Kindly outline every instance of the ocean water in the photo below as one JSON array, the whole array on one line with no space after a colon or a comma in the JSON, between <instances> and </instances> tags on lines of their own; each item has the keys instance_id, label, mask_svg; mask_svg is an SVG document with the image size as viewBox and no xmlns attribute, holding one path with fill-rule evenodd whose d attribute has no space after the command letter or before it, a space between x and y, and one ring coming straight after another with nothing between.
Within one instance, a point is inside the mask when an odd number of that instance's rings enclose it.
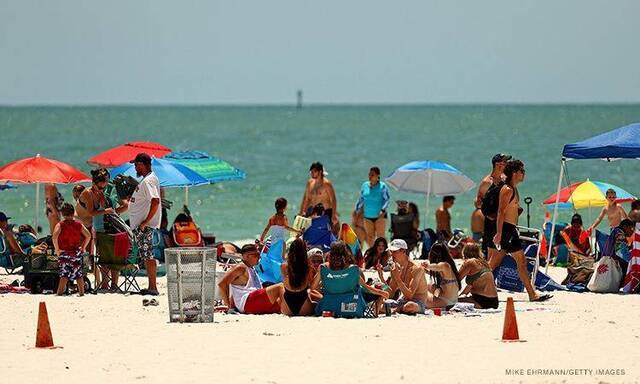
<instances>
[{"instance_id":1,"label":"ocean water","mask_svg":"<svg viewBox=\"0 0 640 384\"><path fill-rule=\"evenodd\" d=\"M368 169L373 165L381 167L383 175L389 175L398 167L412 160L439 160L452 164L476 182L490 171L490 157L497 152L507 152L526 163L526 178L520 189L521 196L532 196L531 225L540 226L545 212L540 202L555 191L562 146L640 120L640 105L578 105L536 106L490 105L468 106L311 106L298 110L289 106L239 107L213 106L182 107L0 107L0 164L38 154L67 162L88 172L87 158L127 141L147 140L159 142L175 150L203 150L228 161L248 173L246 180L192 188L189 193L190 207L197 221L206 232L214 232L219 239L232 240L252 238L261 232L269 216L274 212L273 203L281 195L289 200L288 216L292 219L299 208L310 164L315 161L323 162L336 189L340 219L348 222L362 182L367 179ZM630 160L607 163L599 160L569 161L567 181L573 182L589 178L613 183L636 195L640 193L640 162ZM35 186L21 185L17 189L0 191L0 210L14 217L13 223L31 222L34 214ZM453 227L468 228L475 190L458 196L452 211ZM424 223L425 196L392 191L392 199L406 199L418 203ZM175 203L169 219L176 214L184 199L183 189L169 189L166 196ZM427 224L434 225L433 211L441 199L432 197ZM70 187L60 186L66 200L71 200ZM40 212L40 223L46 223L44 213ZM561 217L566 219L572 212L563 212Z\"/></svg>"}]
</instances>

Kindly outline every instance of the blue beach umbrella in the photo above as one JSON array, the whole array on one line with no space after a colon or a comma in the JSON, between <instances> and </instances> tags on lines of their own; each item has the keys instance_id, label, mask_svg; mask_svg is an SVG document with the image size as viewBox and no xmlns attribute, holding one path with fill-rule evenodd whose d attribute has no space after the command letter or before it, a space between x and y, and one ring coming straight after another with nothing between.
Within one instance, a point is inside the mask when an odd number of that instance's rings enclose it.
<instances>
[{"instance_id":1,"label":"blue beach umbrella","mask_svg":"<svg viewBox=\"0 0 640 384\"><path fill-rule=\"evenodd\" d=\"M427 212L429 207L429 199L430 195L439 196L454 195L466 192L473 188L475 184L471 179L454 167L446 163L437 161L425 160L427 161L414 161L406 164L398 168L389 176L384 180L390 185L399 191L415 193L425 194L427 199ZM427 221L429 213L425 213Z\"/></svg>"},{"instance_id":2,"label":"blue beach umbrella","mask_svg":"<svg viewBox=\"0 0 640 384\"><path fill-rule=\"evenodd\" d=\"M185 166L171 160L165 159L152 158L152 169L160 181L160 187L180 187L195 186L209 184L207 179ZM111 170L113 176L120 174L137 178L134 164L126 163Z\"/></svg>"},{"instance_id":3,"label":"blue beach umbrella","mask_svg":"<svg viewBox=\"0 0 640 384\"><path fill-rule=\"evenodd\" d=\"M225 181L246 179L246 174L241 170L234 167L227 162L219 158L211 156L207 153L202 151L177 151L164 156L164 159L169 159L186 166L199 174L205 178L211 183L215 183Z\"/></svg>"},{"instance_id":4,"label":"blue beach umbrella","mask_svg":"<svg viewBox=\"0 0 640 384\"><path fill-rule=\"evenodd\" d=\"M196 172L205 178L211 183L216 183L225 181L240 180L247 178L245 172L233 166L227 162L219 158L211 156L207 153L202 151L178 151L167 154L163 159L168 159L183 165ZM185 187L185 204L188 204L188 187Z\"/></svg>"}]
</instances>

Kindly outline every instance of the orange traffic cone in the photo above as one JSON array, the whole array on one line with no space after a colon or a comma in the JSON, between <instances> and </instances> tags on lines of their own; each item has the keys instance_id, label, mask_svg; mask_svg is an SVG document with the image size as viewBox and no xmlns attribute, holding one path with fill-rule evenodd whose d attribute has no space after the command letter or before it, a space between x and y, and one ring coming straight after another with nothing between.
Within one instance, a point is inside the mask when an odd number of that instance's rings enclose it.
<instances>
[{"instance_id":1,"label":"orange traffic cone","mask_svg":"<svg viewBox=\"0 0 640 384\"><path fill-rule=\"evenodd\" d=\"M507 304L506 309L504 322L503 331L502 341L519 341L519 337L517 323L514 306L513 298L509 297L507 300Z\"/></svg>"},{"instance_id":2,"label":"orange traffic cone","mask_svg":"<svg viewBox=\"0 0 640 384\"><path fill-rule=\"evenodd\" d=\"M37 328L36 341L35 348L50 348L54 347L48 316L45 302L40 302L39 305L38 321Z\"/></svg>"}]
</instances>

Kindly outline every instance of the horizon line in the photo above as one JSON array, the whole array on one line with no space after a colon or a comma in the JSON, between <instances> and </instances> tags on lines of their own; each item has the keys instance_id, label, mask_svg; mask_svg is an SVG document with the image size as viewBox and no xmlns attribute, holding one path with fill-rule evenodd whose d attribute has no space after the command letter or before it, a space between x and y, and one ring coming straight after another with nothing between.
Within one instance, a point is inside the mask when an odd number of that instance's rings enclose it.
<instances>
[{"instance_id":1,"label":"horizon line","mask_svg":"<svg viewBox=\"0 0 640 384\"><path fill-rule=\"evenodd\" d=\"M303 103L301 108L328 107L417 107L421 106L432 107L499 106L635 106L640 105L640 101L599 102L595 101L593 102L431 102L352 102L336 103L326 102ZM221 107L238 108L250 107L259 108L264 107L291 108L298 109L297 103L279 103L275 102L273 103L80 103L76 104L62 103L4 104L0 103L0 108L102 108L106 107L117 108L156 108L179 107Z\"/></svg>"}]
</instances>

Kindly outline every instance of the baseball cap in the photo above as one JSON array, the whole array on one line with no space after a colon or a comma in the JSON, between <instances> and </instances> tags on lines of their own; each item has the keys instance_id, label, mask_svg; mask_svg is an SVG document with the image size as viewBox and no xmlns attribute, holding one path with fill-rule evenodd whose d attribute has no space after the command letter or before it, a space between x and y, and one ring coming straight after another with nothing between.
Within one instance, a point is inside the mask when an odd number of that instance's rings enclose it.
<instances>
[{"instance_id":1,"label":"baseball cap","mask_svg":"<svg viewBox=\"0 0 640 384\"><path fill-rule=\"evenodd\" d=\"M130 161L130 163L134 163L138 162L149 165L151 164L151 157L146 153L138 153L134 159Z\"/></svg>"},{"instance_id":2,"label":"baseball cap","mask_svg":"<svg viewBox=\"0 0 640 384\"><path fill-rule=\"evenodd\" d=\"M390 251L396 251L400 249L402 249L407 250L408 248L407 244L404 240L400 239L395 239L390 242L388 247L387 250Z\"/></svg>"},{"instance_id":3,"label":"baseball cap","mask_svg":"<svg viewBox=\"0 0 640 384\"><path fill-rule=\"evenodd\" d=\"M7 221L7 220L12 218L7 216L5 216L7 215L3 212L0 212L0 221Z\"/></svg>"},{"instance_id":4,"label":"baseball cap","mask_svg":"<svg viewBox=\"0 0 640 384\"><path fill-rule=\"evenodd\" d=\"M324 253L320 248L314 247L315 248L311 248L308 252L307 250L307 257L310 258L316 256L324 257Z\"/></svg>"},{"instance_id":5,"label":"baseball cap","mask_svg":"<svg viewBox=\"0 0 640 384\"><path fill-rule=\"evenodd\" d=\"M494 165L499 162L502 162L510 160L513 157L510 155L502 153L497 153L499 154L494 155L492 159L492 165Z\"/></svg>"}]
</instances>

